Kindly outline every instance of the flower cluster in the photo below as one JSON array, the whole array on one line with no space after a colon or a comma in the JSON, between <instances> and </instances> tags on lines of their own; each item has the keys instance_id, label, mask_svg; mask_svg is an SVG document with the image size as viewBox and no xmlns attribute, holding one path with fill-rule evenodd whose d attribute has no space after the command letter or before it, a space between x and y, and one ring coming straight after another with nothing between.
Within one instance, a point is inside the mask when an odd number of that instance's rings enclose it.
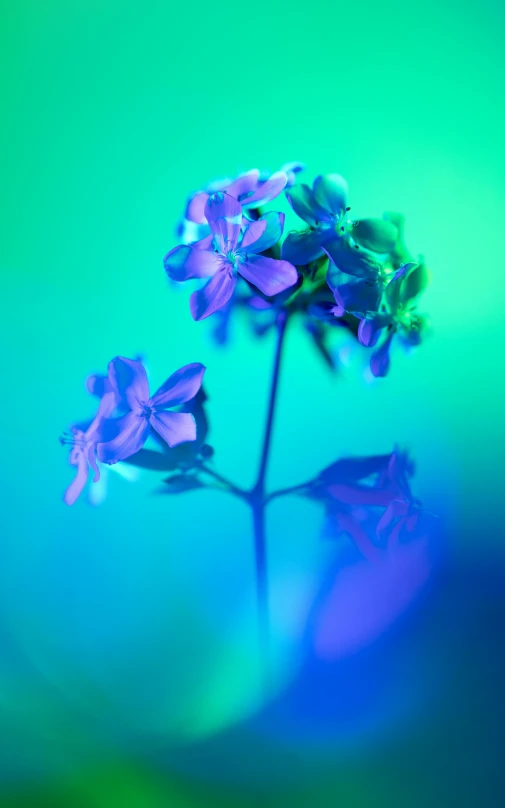
<instances>
[{"instance_id":1,"label":"flower cluster","mask_svg":"<svg viewBox=\"0 0 505 808\"><path fill-rule=\"evenodd\" d=\"M347 184L340 175L318 175L312 186L294 182L302 168L298 163L288 169L266 177L254 169L233 180L222 181L195 195L188 202L182 229L185 243L172 249L165 257L164 264L168 277L176 282L208 280L191 295L190 306L193 318L198 321L216 313L218 318L214 333L219 343L226 342L230 316L235 309L246 311L256 335L264 333L275 324L279 308L300 315L305 329L326 361L334 366L327 344L328 333L336 327L345 328L364 347L373 348L370 365L373 376L386 376L390 363L390 349L394 339L406 347L418 345L427 327L427 319L417 312L417 300L427 285L428 274L422 257L413 258L405 245L403 216L389 211L380 218L354 219L351 215ZM264 211L264 204L279 199L282 190L293 211L304 223L302 228L285 233L285 213L277 211ZM188 222L199 230L188 228Z\"/></svg>"},{"instance_id":2,"label":"flower cluster","mask_svg":"<svg viewBox=\"0 0 505 808\"><path fill-rule=\"evenodd\" d=\"M170 280L177 283L196 282L190 298L190 313L196 322L213 316L215 340L226 343L230 318L234 311L245 312L258 336L274 328L278 340L267 423L257 481L248 492L226 480L206 463L215 452L205 441L209 429L202 386L205 367L197 362L176 370L152 396L142 361L118 356L109 363L107 376L89 376L87 388L100 402L94 419L72 426L61 442L71 445L70 462L77 472L63 499L69 504L75 502L91 473L97 482L104 467L123 464L168 474L160 491L173 494L204 487L220 488L244 499L255 512L255 526L261 522L257 515L273 498L297 492L325 505L327 532L333 536L348 535L367 559L374 561L418 529L423 509L411 492L409 481L413 468L407 455L397 450L388 455L338 460L309 482L268 494L265 490L265 473L269 450L282 344L287 320L299 321L330 368L336 365L327 341L333 329L344 330L355 343L371 349L370 369L375 377L385 376L389 371L391 346L396 342L408 346L418 345L426 329L426 319L417 312L417 301L427 284L428 274L422 257L413 257L405 245L403 216L389 212L378 218L355 219L348 204L348 185L339 174L319 175L311 186L296 182L303 166L293 162L270 176L253 169L232 180L221 180L194 194L188 201L178 232L181 242L166 254L163 265ZM286 233L286 212L264 209L272 201L278 208L285 194L287 214L302 224ZM257 535L257 549L265 538Z\"/></svg>"}]
</instances>

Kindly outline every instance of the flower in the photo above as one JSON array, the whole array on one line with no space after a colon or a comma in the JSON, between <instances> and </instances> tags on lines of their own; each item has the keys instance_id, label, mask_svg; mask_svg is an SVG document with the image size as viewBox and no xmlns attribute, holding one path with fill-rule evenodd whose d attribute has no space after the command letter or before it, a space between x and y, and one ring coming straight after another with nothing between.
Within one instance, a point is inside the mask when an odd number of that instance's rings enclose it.
<instances>
[{"instance_id":1,"label":"flower","mask_svg":"<svg viewBox=\"0 0 505 808\"><path fill-rule=\"evenodd\" d=\"M220 191L209 197L205 205L205 215L212 231L211 235L196 244L176 247L165 256L164 265L169 277L177 281L199 278L211 278L205 286L192 294L190 301L191 314L195 320L203 319L225 306L233 294L238 274L268 296L274 296L295 284L298 278L297 270L287 261L270 258L259 254L277 243L282 233L285 215L279 213L269 213L248 225L241 235L242 211L241 203L228 194Z\"/></svg>"},{"instance_id":2,"label":"flower","mask_svg":"<svg viewBox=\"0 0 505 808\"><path fill-rule=\"evenodd\" d=\"M283 245L282 256L296 265L303 265L321 256L324 249L342 270L347 271L339 262L346 260L346 254L342 255L342 245L353 246L352 252L359 251L360 247L379 253L388 253L393 249L398 237L397 227L390 221L383 219L365 219L358 221L351 220L347 215L351 208L347 204L348 187L344 178L337 174L319 175L314 182L312 190L305 184L295 185L285 193L294 212L310 227L301 233L289 233Z\"/></svg>"},{"instance_id":3,"label":"flower","mask_svg":"<svg viewBox=\"0 0 505 808\"><path fill-rule=\"evenodd\" d=\"M379 540L386 540L390 549L396 546L404 529L409 533L413 532L418 525L419 517L423 510L420 500L413 497L408 480L408 475L412 473L412 466L407 456L396 450L391 455L384 477L384 485L394 494L376 526L376 533Z\"/></svg>"},{"instance_id":4,"label":"flower","mask_svg":"<svg viewBox=\"0 0 505 808\"><path fill-rule=\"evenodd\" d=\"M193 441L197 438L195 420L192 414L183 412L170 412L166 409L176 407L193 398L200 388L205 368L201 363L194 363L185 366L171 375L151 398L145 370L140 362L122 357L117 357L109 363L109 380L113 389L119 397L126 400L129 410L126 414L115 420L117 433L111 440L98 443L97 452L100 461L110 464L118 462L138 452L144 444L152 429L171 447L187 441Z\"/></svg>"},{"instance_id":5,"label":"flower","mask_svg":"<svg viewBox=\"0 0 505 808\"><path fill-rule=\"evenodd\" d=\"M326 510L325 533L330 539L345 533L350 537L362 555L370 561L379 561L385 554L386 549L390 552L397 546L404 527L410 534L416 529L422 504L411 493L408 477L413 474L413 466L407 454L395 449L391 454L365 457L340 459L323 470L306 488L307 495L324 503Z\"/></svg>"},{"instance_id":6,"label":"flower","mask_svg":"<svg viewBox=\"0 0 505 808\"><path fill-rule=\"evenodd\" d=\"M72 425L70 432L65 433L60 439L61 445L70 445L69 463L77 469L75 478L64 493L64 502L69 505L73 505L81 493L87 481L90 467L94 473L93 482L98 482L100 478L100 472L96 460L97 443L105 436L105 428L108 422L108 418L115 408L116 400L113 393L109 392L103 395L95 418L87 425Z\"/></svg>"},{"instance_id":7,"label":"flower","mask_svg":"<svg viewBox=\"0 0 505 808\"><path fill-rule=\"evenodd\" d=\"M205 206L210 196L221 190L239 201L244 209L251 211L253 218L258 218L254 214L259 207L277 197L285 187L292 185L295 181L296 175L304 167L299 163L289 163L273 175L254 169L244 173L234 180L227 179L211 183L205 191L199 191L190 198L187 205L183 222L179 226L177 233L187 245L208 235L210 231L205 212Z\"/></svg>"},{"instance_id":8,"label":"flower","mask_svg":"<svg viewBox=\"0 0 505 808\"><path fill-rule=\"evenodd\" d=\"M422 338L422 333L426 326L426 320L416 312L417 298L427 286L428 274L422 258L420 263L409 262L399 269L385 288L380 307L376 313L364 313L358 331L359 342L368 348L376 345L383 330L387 329L385 338L371 356L370 369L375 377L387 376L390 364L390 357L389 353L393 339L396 334L405 346L418 345Z\"/></svg>"}]
</instances>

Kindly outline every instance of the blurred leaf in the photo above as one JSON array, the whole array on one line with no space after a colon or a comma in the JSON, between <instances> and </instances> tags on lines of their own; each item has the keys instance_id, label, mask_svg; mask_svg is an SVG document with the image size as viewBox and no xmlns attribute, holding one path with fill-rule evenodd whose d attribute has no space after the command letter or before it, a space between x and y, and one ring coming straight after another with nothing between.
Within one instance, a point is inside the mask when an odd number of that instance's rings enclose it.
<instances>
[{"instance_id":1,"label":"blurred leaf","mask_svg":"<svg viewBox=\"0 0 505 808\"><path fill-rule=\"evenodd\" d=\"M324 469L317 477L316 481L325 485L339 483L354 483L364 479L387 468L391 455L382 455L359 458L344 458L337 461Z\"/></svg>"},{"instance_id":2,"label":"blurred leaf","mask_svg":"<svg viewBox=\"0 0 505 808\"><path fill-rule=\"evenodd\" d=\"M327 345L328 330L325 326L323 322L319 322L311 320L306 323L306 329L312 338L314 344L318 352L327 366L333 371L337 370L337 365ZM332 314L331 317L334 319Z\"/></svg>"},{"instance_id":3,"label":"blurred leaf","mask_svg":"<svg viewBox=\"0 0 505 808\"><path fill-rule=\"evenodd\" d=\"M184 493L185 492L205 487L203 483L195 477L183 474L176 474L168 477L163 480L164 488L160 489L159 493L170 494Z\"/></svg>"},{"instance_id":4,"label":"blurred leaf","mask_svg":"<svg viewBox=\"0 0 505 808\"><path fill-rule=\"evenodd\" d=\"M170 471L177 468L181 457L181 452L176 450L182 447L177 447L169 452L159 452L147 449L142 449L121 462L145 469L156 471Z\"/></svg>"}]
</instances>

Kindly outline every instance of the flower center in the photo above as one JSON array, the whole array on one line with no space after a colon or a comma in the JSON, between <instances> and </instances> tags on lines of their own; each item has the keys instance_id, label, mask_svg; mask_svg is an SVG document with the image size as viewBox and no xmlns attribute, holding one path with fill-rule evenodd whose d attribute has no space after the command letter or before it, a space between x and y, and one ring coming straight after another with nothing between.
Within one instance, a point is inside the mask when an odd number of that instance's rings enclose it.
<instances>
[{"instance_id":1,"label":"flower center","mask_svg":"<svg viewBox=\"0 0 505 808\"><path fill-rule=\"evenodd\" d=\"M334 216L334 227L337 235L343 238L349 235L355 225L355 222L349 218L348 213L351 209L348 207L337 215L336 213Z\"/></svg>"},{"instance_id":2,"label":"flower center","mask_svg":"<svg viewBox=\"0 0 505 808\"><path fill-rule=\"evenodd\" d=\"M68 445L74 448L84 448L89 442L85 437L84 432L77 430L72 432L65 431L59 438L59 442L63 445Z\"/></svg>"},{"instance_id":3,"label":"flower center","mask_svg":"<svg viewBox=\"0 0 505 808\"><path fill-rule=\"evenodd\" d=\"M142 404L142 407L140 413L139 412L140 417L145 418L149 420L154 413L155 411L153 407L148 404Z\"/></svg>"},{"instance_id":4,"label":"flower center","mask_svg":"<svg viewBox=\"0 0 505 808\"><path fill-rule=\"evenodd\" d=\"M239 252L234 251L230 250L224 256L228 264L232 271L236 271L239 265L245 261L245 257Z\"/></svg>"},{"instance_id":5,"label":"flower center","mask_svg":"<svg viewBox=\"0 0 505 808\"><path fill-rule=\"evenodd\" d=\"M413 311L408 309L404 310L400 309L397 315L396 319L398 324L402 326L405 330L410 331L415 331L419 330L420 324L420 319L418 315Z\"/></svg>"}]
</instances>

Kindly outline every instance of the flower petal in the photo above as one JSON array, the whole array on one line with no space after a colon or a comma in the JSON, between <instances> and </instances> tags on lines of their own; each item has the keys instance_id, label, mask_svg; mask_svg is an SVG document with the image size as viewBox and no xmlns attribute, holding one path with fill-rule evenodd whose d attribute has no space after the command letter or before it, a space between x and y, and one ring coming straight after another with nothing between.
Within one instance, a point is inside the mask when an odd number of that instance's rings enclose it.
<instances>
[{"instance_id":1,"label":"flower petal","mask_svg":"<svg viewBox=\"0 0 505 808\"><path fill-rule=\"evenodd\" d=\"M257 254L266 250L278 243L282 235L284 224L285 214L280 212L269 212L263 216L253 224L265 223L263 230L254 242L250 242L247 251ZM245 235L241 247L244 247Z\"/></svg>"},{"instance_id":2,"label":"flower petal","mask_svg":"<svg viewBox=\"0 0 505 808\"><path fill-rule=\"evenodd\" d=\"M236 284L236 276L234 276L228 267L223 267L203 288L196 291L190 296L190 308L193 319L197 321L205 318L209 316L219 309L223 308L230 299Z\"/></svg>"},{"instance_id":3,"label":"flower petal","mask_svg":"<svg viewBox=\"0 0 505 808\"><path fill-rule=\"evenodd\" d=\"M262 236L266 228L267 224L265 220L261 218L248 224L244 232L240 247L241 250L247 248Z\"/></svg>"},{"instance_id":4,"label":"flower petal","mask_svg":"<svg viewBox=\"0 0 505 808\"><path fill-rule=\"evenodd\" d=\"M97 445L97 453L99 461L112 464L125 459L139 451L144 444L148 436L149 430L149 423L147 419L132 412L117 419L118 433L113 439L107 442L102 442Z\"/></svg>"},{"instance_id":5,"label":"flower petal","mask_svg":"<svg viewBox=\"0 0 505 808\"><path fill-rule=\"evenodd\" d=\"M282 257L286 260L295 265L300 266L305 265L323 255L322 244L329 235L320 230L309 230L301 233L290 232L287 236L282 246Z\"/></svg>"},{"instance_id":6,"label":"flower petal","mask_svg":"<svg viewBox=\"0 0 505 808\"><path fill-rule=\"evenodd\" d=\"M338 237L324 243L324 251L341 271L357 277L368 278L372 278L376 277L381 265L375 258L358 248L351 246L345 238Z\"/></svg>"},{"instance_id":7,"label":"flower petal","mask_svg":"<svg viewBox=\"0 0 505 808\"><path fill-rule=\"evenodd\" d=\"M400 301L404 303L412 300L422 293L427 287L429 278L427 270L424 262L418 264L412 262L409 264L405 265L408 269L401 285L400 297Z\"/></svg>"},{"instance_id":8,"label":"flower petal","mask_svg":"<svg viewBox=\"0 0 505 808\"><path fill-rule=\"evenodd\" d=\"M358 339L361 344L366 347L372 347L377 343L383 324L379 318L366 318L361 320L358 330Z\"/></svg>"},{"instance_id":9,"label":"flower petal","mask_svg":"<svg viewBox=\"0 0 505 808\"><path fill-rule=\"evenodd\" d=\"M341 176L337 174L317 176L313 186L313 195L315 200L320 207L326 211L333 214L339 214L345 210L348 191L348 186L346 180Z\"/></svg>"},{"instance_id":10,"label":"flower petal","mask_svg":"<svg viewBox=\"0 0 505 808\"><path fill-rule=\"evenodd\" d=\"M152 398L150 403L156 407L175 407L192 399L197 393L201 386L204 373L206 369L204 365L200 363L191 363L174 372L157 391Z\"/></svg>"},{"instance_id":11,"label":"flower petal","mask_svg":"<svg viewBox=\"0 0 505 808\"><path fill-rule=\"evenodd\" d=\"M249 255L245 263L239 265L238 270L241 276L254 285L264 294L268 296L273 296L293 286L298 281L298 274L294 266L287 261L274 259L259 255Z\"/></svg>"},{"instance_id":12,"label":"flower petal","mask_svg":"<svg viewBox=\"0 0 505 808\"><path fill-rule=\"evenodd\" d=\"M108 370L108 377L114 391L120 396L125 398L130 408L135 411L139 409L139 402L146 402L149 398L149 387L145 370L141 362L123 357L116 357L109 363Z\"/></svg>"},{"instance_id":13,"label":"flower petal","mask_svg":"<svg viewBox=\"0 0 505 808\"><path fill-rule=\"evenodd\" d=\"M76 463L77 467L76 475L74 479L67 488L63 498L65 503L70 506L74 504L82 491L87 481L88 475L88 461L86 456L83 452L79 452Z\"/></svg>"},{"instance_id":14,"label":"flower petal","mask_svg":"<svg viewBox=\"0 0 505 808\"><path fill-rule=\"evenodd\" d=\"M222 259L220 255L213 251L206 249L201 249L195 245L181 245L170 251L164 258L164 267L167 274L171 279L180 282L192 279L211 277L219 269L222 264Z\"/></svg>"},{"instance_id":15,"label":"flower petal","mask_svg":"<svg viewBox=\"0 0 505 808\"><path fill-rule=\"evenodd\" d=\"M280 170L286 172L288 179L287 187L291 187L296 182L297 174L305 169L305 165L298 161L292 161L281 166Z\"/></svg>"},{"instance_id":16,"label":"flower petal","mask_svg":"<svg viewBox=\"0 0 505 808\"><path fill-rule=\"evenodd\" d=\"M185 216L189 220L198 224L206 224L205 210L205 206L209 197L209 194L205 192L198 192L190 199L187 205Z\"/></svg>"},{"instance_id":17,"label":"flower petal","mask_svg":"<svg viewBox=\"0 0 505 808\"><path fill-rule=\"evenodd\" d=\"M355 241L365 248L378 253L388 253L393 250L398 239L398 231L395 225L390 222L383 219L375 218L368 218L356 222L352 231L352 235Z\"/></svg>"},{"instance_id":18,"label":"flower petal","mask_svg":"<svg viewBox=\"0 0 505 808\"><path fill-rule=\"evenodd\" d=\"M390 490L384 489L374 488L370 486L355 484L348 485L341 483L329 485L327 489L329 495L340 502L348 505L357 506L363 505L376 506L388 506L394 494Z\"/></svg>"},{"instance_id":19,"label":"flower petal","mask_svg":"<svg viewBox=\"0 0 505 808\"><path fill-rule=\"evenodd\" d=\"M208 198L205 208L205 215L222 253L224 254L235 249L239 238L242 221L242 206L235 198L224 192L219 191Z\"/></svg>"},{"instance_id":20,"label":"flower petal","mask_svg":"<svg viewBox=\"0 0 505 808\"><path fill-rule=\"evenodd\" d=\"M381 295L381 288L374 277L362 279L342 272L331 260L328 268L327 281L328 285L334 294L337 304L343 307L345 311L352 313L358 316L364 316L369 312L377 312Z\"/></svg>"},{"instance_id":21,"label":"flower petal","mask_svg":"<svg viewBox=\"0 0 505 808\"><path fill-rule=\"evenodd\" d=\"M153 428L171 448L185 442L196 440L196 425L194 417L190 413L174 412L166 412L162 411L152 414L150 423Z\"/></svg>"},{"instance_id":22,"label":"flower petal","mask_svg":"<svg viewBox=\"0 0 505 808\"><path fill-rule=\"evenodd\" d=\"M339 512L336 516L338 526L341 531L347 533L354 542L357 548L367 560L373 563L379 562L383 556L383 551L373 544L366 531L358 521L352 514Z\"/></svg>"},{"instance_id":23,"label":"flower petal","mask_svg":"<svg viewBox=\"0 0 505 808\"><path fill-rule=\"evenodd\" d=\"M253 194L256 189L258 184L260 173L258 169L253 169L242 174L231 183L227 185L224 189L226 193L242 202L241 197Z\"/></svg>"},{"instance_id":24,"label":"flower petal","mask_svg":"<svg viewBox=\"0 0 505 808\"><path fill-rule=\"evenodd\" d=\"M314 227L318 221L327 221L327 214L315 201L312 191L308 185L301 183L290 188L289 193L286 191L286 197L294 212L303 220Z\"/></svg>"},{"instance_id":25,"label":"flower petal","mask_svg":"<svg viewBox=\"0 0 505 808\"><path fill-rule=\"evenodd\" d=\"M252 207L258 207L275 198L280 194L285 187L288 181L288 176L284 171L280 171L271 175L269 179L259 185L259 186L252 195L247 197L242 200L242 204L245 208Z\"/></svg>"},{"instance_id":26,"label":"flower petal","mask_svg":"<svg viewBox=\"0 0 505 808\"><path fill-rule=\"evenodd\" d=\"M370 367L372 374L376 377L383 377L387 375L390 365L390 358L389 351L394 333L392 330L386 339L376 351L371 355Z\"/></svg>"}]
</instances>

